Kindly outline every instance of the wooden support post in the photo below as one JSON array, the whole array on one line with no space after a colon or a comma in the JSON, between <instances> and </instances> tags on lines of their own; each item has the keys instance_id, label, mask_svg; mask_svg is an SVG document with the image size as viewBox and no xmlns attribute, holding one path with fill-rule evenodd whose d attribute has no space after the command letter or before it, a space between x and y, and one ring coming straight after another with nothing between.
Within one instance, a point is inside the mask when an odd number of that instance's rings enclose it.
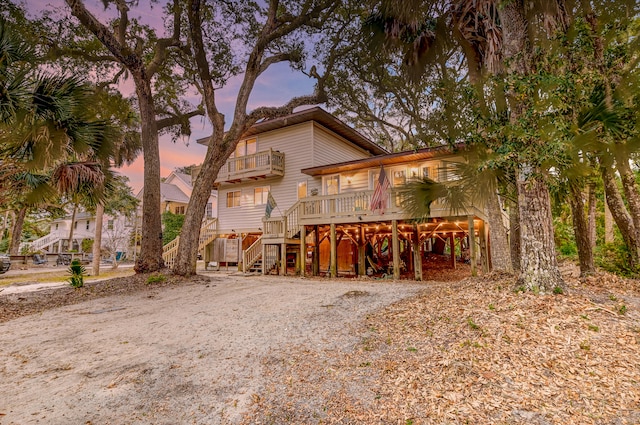
<instances>
[{"instance_id":1,"label":"wooden support post","mask_svg":"<svg viewBox=\"0 0 640 425\"><path fill-rule=\"evenodd\" d=\"M333 222L330 226L330 277L334 278L337 277L337 243L336 230L336 226Z\"/></svg>"},{"instance_id":2,"label":"wooden support post","mask_svg":"<svg viewBox=\"0 0 640 425\"><path fill-rule=\"evenodd\" d=\"M366 253L365 246L366 248L365 231L364 226L365 225L361 224L359 230L358 256L358 276L362 276L366 275Z\"/></svg>"},{"instance_id":3,"label":"wooden support post","mask_svg":"<svg viewBox=\"0 0 640 425\"><path fill-rule=\"evenodd\" d=\"M300 245L299 264L300 276L304 277L306 272L306 228L303 224L300 227Z\"/></svg>"},{"instance_id":4,"label":"wooden support post","mask_svg":"<svg viewBox=\"0 0 640 425\"><path fill-rule=\"evenodd\" d=\"M287 246L286 242L281 244L280 251L280 255L281 259L280 264L281 268L280 271L280 275L285 276L286 276L287 272L287 258L286 252Z\"/></svg>"},{"instance_id":5,"label":"wooden support post","mask_svg":"<svg viewBox=\"0 0 640 425\"><path fill-rule=\"evenodd\" d=\"M480 255L481 259L482 269L484 273L488 273L490 268L489 258L487 246L487 226L485 222L481 219L479 227L480 249Z\"/></svg>"},{"instance_id":6,"label":"wooden support post","mask_svg":"<svg viewBox=\"0 0 640 425\"><path fill-rule=\"evenodd\" d=\"M393 266L393 275L394 279L400 279L400 253L398 235L398 229L397 220L392 220L392 244Z\"/></svg>"},{"instance_id":7,"label":"wooden support post","mask_svg":"<svg viewBox=\"0 0 640 425\"><path fill-rule=\"evenodd\" d=\"M422 256L421 251L420 236L418 226L414 224L412 243L414 269L415 281L422 281Z\"/></svg>"},{"instance_id":8,"label":"wooden support post","mask_svg":"<svg viewBox=\"0 0 640 425\"><path fill-rule=\"evenodd\" d=\"M263 242L262 247L262 274L264 275L268 274L266 272L266 246Z\"/></svg>"},{"instance_id":9,"label":"wooden support post","mask_svg":"<svg viewBox=\"0 0 640 425\"><path fill-rule=\"evenodd\" d=\"M451 232L449 239L450 239L450 245L451 257L450 259L452 268L455 270L456 268L455 246L455 236L454 232Z\"/></svg>"},{"instance_id":10,"label":"wooden support post","mask_svg":"<svg viewBox=\"0 0 640 425\"><path fill-rule=\"evenodd\" d=\"M314 245L312 263L312 276L319 276L319 254L320 250L319 243L320 245L319 230L319 226L315 224L314 229Z\"/></svg>"},{"instance_id":11,"label":"wooden support post","mask_svg":"<svg viewBox=\"0 0 640 425\"><path fill-rule=\"evenodd\" d=\"M477 254L475 234L474 220L474 216L468 216L468 224L469 244L470 254L471 268L471 272L472 276L477 276Z\"/></svg>"}]
</instances>

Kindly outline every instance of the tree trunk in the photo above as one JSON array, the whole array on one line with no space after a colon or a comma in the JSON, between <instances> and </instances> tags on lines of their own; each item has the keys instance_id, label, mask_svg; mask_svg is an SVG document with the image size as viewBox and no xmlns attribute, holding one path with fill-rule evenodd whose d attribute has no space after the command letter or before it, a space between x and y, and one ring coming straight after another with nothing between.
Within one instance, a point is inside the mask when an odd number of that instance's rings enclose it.
<instances>
[{"instance_id":1,"label":"tree trunk","mask_svg":"<svg viewBox=\"0 0 640 425\"><path fill-rule=\"evenodd\" d=\"M609 244L614 242L614 220L610 209L608 205L607 196L605 191L604 215L604 233L605 244Z\"/></svg>"},{"instance_id":2,"label":"tree trunk","mask_svg":"<svg viewBox=\"0 0 640 425\"><path fill-rule=\"evenodd\" d=\"M19 248L21 240L21 236L25 218L26 217L27 207L25 206L20 209L15 215L15 219L12 228L11 240L9 250L10 255L19 255Z\"/></svg>"},{"instance_id":3,"label":"tree trunk","mask_svg":"<svg viewBox=\"0 0 640 425\"><path fill-rule=\"evenodd\" d=\"M597 207L596 190L596 186L595 182L591 181L587 186L588 190L587 199L588 197L588 232L589 242L592 252L596 247L597 236L596 229L596 215Z\"/></svg>"},{"instance_id":4,"label":"tree trunk","mask_svg":"<svg viewBox=\"0 0 640 425\"><path fill-rule=\"evenodd\" d=\"M515 202L510 202L509 211L509 231L510 239L509 237L510 253L513 271L520 271L521 245L519 208L516 198Z\"/></svg>"},{"instance_id":5,"label":"tree trunk","mask_svg":"<svg viewBox=\"0 0 640 425\"><path fill-rule=\"evenodd\" d=\"M95 228L94 241L92 251L93 258L92 263L92 276L98 276L100 271L101 254L102 234L103 221L104 211L104 206L102 203L98 203L96 210L96 217Z\"/></svg>"},{"instance_id":6,"label":"tree trunk","mask_svg":"<svg viewBox=\"0 0 640 425\"><path fill-rule=\"evenodd\" d=\"M570 184L570 191L569 198L572 214L574 233L578 251L580 270L581 277L587 276L593 274L595 270L594 260L588 221L585 216L584 207L584 202L581 189L574 184Z\"/></svg>"},{"instance_id":7,"label":"tree trunk","mask_svg":"<svg viewBox=\"0 0 640 425\"><path fill-rule=\"evenodd\" d=\"M8 228L8 220L10 212L8 209L7 211L5 211L3 223L2 230L0 233L0 241L4 239L5 238L5 234Z\"/></svg>"},{"instance_id":8,"label":"tree trunk","mask_svg":"<svg viewBox=\"0 0 640 425\"><path fill-rule=\"evenodd\" d=\"M629 250L630 256L629 260L631 268L635 270L640 264L640 239L631 217L626 208L623 200L619 192L613 171L610 167L601 166L601 173L603 181L607 204L615 222L618 227L625 242Z\"/></svg>"},{"instance_id":9,"label":"tree trunk","mask_svg":"<svg viewBox=\"0 0 640 425\"><path fill-rule=\"evenodd\" d=\"M160 209L161 200L160 189L160 162L158 134L154 104L150 83L145 77L144 70L140 70L134 77L141 118L141 138L144 162L144 186L142 206L141 252L137 259L135 266L136 273L147 273L157 271L164 266L162 255L162 227Z\"/></svg>"},{"instance_id":10,"label":"tree trunk","mask_svg":"<svg viewBox=\"0 0 640 425\"><path fill-rule=\"evenodd\" d=\"M507 236L507 230L504 225L502 209L498 193L493 190L488 196L487 205L486 207L490 232L490 252L492 268L495 271L513 273L510 248Z\"/></svg>"},{"instance_id":11,"label":"tree trunk","mask_svg":"<svg viewBox=\"0 0 640 425\"><path fill-rule=\"evenodd\" d=\"M618 170L621 177L622 186L626 201L628 206L628 210L634 225L637 230L640 230L640 196L637 190L635 175L631 169L628 158L621 153L616 160L616 167ZM622 147L616 146L618 152L622 152Z\"/></svg>"},{"instance_id":12,"label":"tree trunk","mask_svg":"<svg viewBox=\"0 0 640 425\"><path fill-rule=\"evenodd\" d=\"M77 212L77 204L74 204L74 207L72 213L70 231L69 229L68 246L67 251L69 251L73 250L73 238L75 226L75 220Z\"/></svg>"},{"instance_id":13,"label":"tree trunk","mask_svg":"<svg viewBox=\"0 0 640 425\"><path fill-rule=\"evenodd\" d=\"M526 180L520 177L518 183L518 199L520 219L521 243L521 269L518 283L525 286L528 290L545 292L552 291L557 287L564 288L564 283L560 274L557 263L549 192L545 182L538 178L530 178Z\"/></svg>"},{"instance_id":14,"label":"tree trunk","mask_svg":"<svg viewBox=\"0 0 640 425\"><path fill-rule=\"evenodd\" d=\"M214 149L209 147L204 161L195 183L186 212L184 222L180 234L179 245L174 264L173 273L183 276L188 276L196 273L197 256L199 241L199 236L207 202L211 194L212 187L211 182L214 182L220 169L224 164L226 160L226 156L219 153L219 149ZM212 136L210 144L220 144L222 141L214 141Z\"/></svg>"}]
</instances>

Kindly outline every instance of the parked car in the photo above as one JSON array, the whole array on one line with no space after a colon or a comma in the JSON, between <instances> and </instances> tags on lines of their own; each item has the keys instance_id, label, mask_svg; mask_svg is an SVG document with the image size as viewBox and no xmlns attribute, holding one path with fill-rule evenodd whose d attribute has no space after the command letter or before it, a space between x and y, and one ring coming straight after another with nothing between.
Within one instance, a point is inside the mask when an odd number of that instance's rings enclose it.
<instances>
[{"instance_id":1,"label":"parked car","mask_svg":"<svg viewBox=\"0 0 640 425\"><path fill-rule=\"evenodd\" d=\"M4 273L10 269L11 263L10 258L8 255L0 254L0 273Z\"/></svg>"}]
</instances>

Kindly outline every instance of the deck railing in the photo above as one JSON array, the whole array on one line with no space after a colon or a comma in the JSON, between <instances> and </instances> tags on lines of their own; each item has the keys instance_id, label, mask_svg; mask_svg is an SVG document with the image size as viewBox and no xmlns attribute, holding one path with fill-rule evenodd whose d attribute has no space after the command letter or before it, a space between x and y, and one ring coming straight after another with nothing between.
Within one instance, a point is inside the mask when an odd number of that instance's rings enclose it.
<instances>
[{"instance_id":1,"label":"deck railing","mask_svg":"<svg viewBox=\"0 0 640 425\"><path fill-rule=\"evenodd\" d=\"M212 218L204 221L200 231L198 246L198 251L199 251L216 238L217 220L218 219ZM163 260L166 267L173 268L178 249L179 241L179 236L175 238L175 239L163 246Z\"/></svg>"},{"instance_id":2,"label":"deck railing","mask_svg":"<svg viewBox=\"0 0 640 425\"><path fill-rule=\"evenodd\" d=\"M234 158L229 158L225 164L220 169L216 182L232 181L241 179L266 175L284 175L284 153L271 150L258 153Z\"/></svg>"},{"instance_id":3,"label":"deck railing","mask_svg":"<svg viewBox=\"0 0 640 425\"><path fill-rule=\"evenodd\" d=\"M325 224L334 220L340 222L357 222L371 220L407 219L406 213L402 207L403 192L390 190L386 197L386 202L384 210L371 210L371 200L374 190L343 193L335 195L314 196L302 198L286 211L283 217L275 217L264 220L264 239L295 238L301 224ZM437 200L430 205L431 215L435 217L462 215L473 215L484 216L483 212L474 206L465 211L452 211L443 201Z\"/></svg>"},{"instance_id":4,"label":"deck railing","mask_svg":"<svg viewBox=\"0 0 640 425\"><path fill-rule=\"evenodd\" d=\"M242 252L243 273L247 273L251 268L257 261L262 255L262 236L260 236L251 246Z\"/></svg>"},{"instance_id":5,"label":"deck railing","mask_svg":"<svg viewBox=\"0 0 640 425\"><path fill-rule=\"evenodd\" d=\"M363 217L380 214L380 210L372 211L370 208L372 195L374 191L370 190L333 195L317 196L304 198L300 200L300 219L307 220L320 219L318 220L340 217ZM400 195L391 190L386 197L386 206L384 209L384 214L395 214L402 213Z\"/></svg>"},{"instance_id":6,"label":"deck railing","mask_svg":"<svg viewBox=\"0 0 640 425\"><path fill-rule=\"evenodd\" d=\"M300 231L299 227L300 221L300 212L301 202L299 201L285 211L282 217L273 217L263 220L264 230L263 234L271 238L286 238L291 239Z\"/></svg>"}]
</instances>

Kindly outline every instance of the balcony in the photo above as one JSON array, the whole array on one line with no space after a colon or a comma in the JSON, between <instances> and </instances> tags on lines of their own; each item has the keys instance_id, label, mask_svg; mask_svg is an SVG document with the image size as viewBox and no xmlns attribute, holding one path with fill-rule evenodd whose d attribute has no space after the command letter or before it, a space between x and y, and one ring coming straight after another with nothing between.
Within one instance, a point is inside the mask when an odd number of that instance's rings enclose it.
<instances>
[{"instance_id":1,"label":"balcony","mask_svg":"<svg viewBox=\"0 0 640 425\"><path fill-rule=\"evenodd\" d=\"M284 176L284 153L271 150L258 153L234 158L229 158L222 168L220 169L216 183L238 183L243 181L252 180L277 176Z\"/></svg>"},{"instance_id":2,"label":"balcony","mask_svg":"<svg viewBox=\"0 0 640 425\"><path fill-rule=\"evenodd\" d=\"M370 210L371 197L374 195L372 190L325 196L317 196L304 198L299 201L299 216L298 220L300 224L342 223L357 222L385 221L395 219L402 220L410 218L401 207L401 194L390 190L386 200L386 207L383 213ZM474 215L481 216L485 215L477 207L471 206L463 211L451 211L449 207L442 202L436 201L431 204L430 217L443 217Z\"/></svg>"}]
</instances>

